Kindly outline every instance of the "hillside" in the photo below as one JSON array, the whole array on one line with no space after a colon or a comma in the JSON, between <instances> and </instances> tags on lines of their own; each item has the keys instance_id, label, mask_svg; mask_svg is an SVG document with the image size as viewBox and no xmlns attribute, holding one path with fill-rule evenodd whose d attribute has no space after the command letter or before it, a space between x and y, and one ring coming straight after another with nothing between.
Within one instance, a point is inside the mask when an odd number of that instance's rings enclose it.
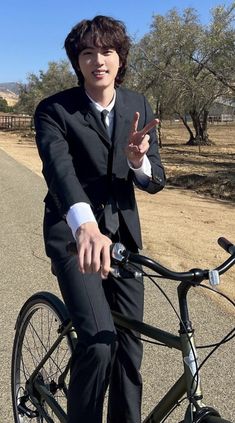
<instances>
[{"instance_id":1,"label":"hillside","mask_svg":"<svg viewBox=\"0 0 235 423\"><path fill-rule=\"evenodd\" d=\"M19 90L20 84L16 82L11 82L1 83L0 81L0 91L3 92L10 92L17 95L19 94Z\"/></svg>"},{"instance_id":2,"label":"hillside","mask_svg":"<svg viewBox=\"0 0 235 423\"><path fill-rule=\"evenodd\" d=\"M17 102L18 101L19 85L18 83L10 82L8 83L0 83L0 97L1 97L7 101L9 107L10 106L14 106Z\"/></svg>"}]
</instances>

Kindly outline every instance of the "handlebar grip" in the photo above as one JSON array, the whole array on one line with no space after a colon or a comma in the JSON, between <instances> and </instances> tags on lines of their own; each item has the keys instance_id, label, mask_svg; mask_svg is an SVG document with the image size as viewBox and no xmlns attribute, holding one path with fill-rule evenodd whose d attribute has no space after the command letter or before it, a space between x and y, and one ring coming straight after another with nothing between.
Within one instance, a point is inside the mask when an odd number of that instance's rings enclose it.
<instances>
[{"instance_id":1,"label":"handlebar grip","mask_svg":"<svg viewBox=\"0 0 235 423\"><path fill-rule=\"evenodd\" d=\"M120 243L113 243L110 247L110 252L111 260L113 260L117 262L121 262L125 259L124 258L128 257L128 253L124 246ZM71 255L77 255L77 246L76 242L69 242L66 247L66 251Z\"/></svg>"},{"instance_id":2,"label":"handlebar grip","mask_svg":"<svg viewBox=\"0 0 235 423\"><path fill-rule=\"evenodd\" d=\"M233 254L235 254L235 245L234 245L224 237L220 237L218 240L218 243L224 250L232 255Z\"/></svg>"}]
</instances>

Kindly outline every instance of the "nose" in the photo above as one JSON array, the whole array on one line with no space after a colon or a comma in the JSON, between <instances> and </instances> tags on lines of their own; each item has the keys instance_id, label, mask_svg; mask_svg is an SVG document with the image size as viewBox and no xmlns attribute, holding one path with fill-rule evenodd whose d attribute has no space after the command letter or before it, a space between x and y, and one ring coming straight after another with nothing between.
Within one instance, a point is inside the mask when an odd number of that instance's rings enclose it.
<instances>
[{"instance_id":1,"label":"nose","mask_svg":"<svg viewBox=\"0 0 235 423\"><path fill-rule=\"evenodd\" d=\"M104 63L104 56L99 52L97 52L94 59L95 60L95 64L99 66L102 66Z\"/></svg>"}]
</instances>

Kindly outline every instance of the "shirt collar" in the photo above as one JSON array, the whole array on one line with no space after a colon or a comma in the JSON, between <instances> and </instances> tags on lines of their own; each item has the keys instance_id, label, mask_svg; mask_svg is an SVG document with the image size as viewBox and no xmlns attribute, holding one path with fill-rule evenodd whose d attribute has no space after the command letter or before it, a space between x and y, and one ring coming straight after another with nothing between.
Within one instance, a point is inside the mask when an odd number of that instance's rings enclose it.
<instances>
[{"instance_id":1,"label":"shirt collar","mask_svg":"<svg viewBox=\"0 0 235 423\"><path fill-rule=\"evenodd\" d=\"M116 98L116 90L114 90L114 95L112 101L110 102L108 106L104 107L100 105L100 104L96 102L89 96L87 92L86 93L87 96L91 101L94 105L96 109L100 112L104 111L102 110L106 110L110 113L114 107Z\"/></svg>"}]
</instances>

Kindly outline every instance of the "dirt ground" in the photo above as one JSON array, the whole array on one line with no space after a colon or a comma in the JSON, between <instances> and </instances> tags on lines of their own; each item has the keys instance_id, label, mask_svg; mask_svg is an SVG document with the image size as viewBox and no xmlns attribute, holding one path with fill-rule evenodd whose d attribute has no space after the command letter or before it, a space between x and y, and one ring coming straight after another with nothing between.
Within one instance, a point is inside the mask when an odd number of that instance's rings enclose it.
<instances>
[{"instance_id":1,"label":"dirt ground","mask_svg":"<svg viewBox=\"0 0 235 423\"><path fill-rule=\"evenodd\" d=\"M227 258L227 254L217 244L218 237L223 236L235 243L234 206L235 174L235 138L235 129L227 128L225 141L225 128L220 126L211 128L212 138L216 143L216 147L202 147L199 155L198 147L185 147L187 133L175 124L170 124L163 129L163 146L161 153L166 169L167 177L170 182L162 192L152 196L140 191L136 192L141 220L144 245L144 252L164 265L168 266L173 270L183 271L196 267L213 268ZM15 159L37 174L41 176L41 165L34 142L25 136L15 133L0 132L0 148ZM222 279L218 289L232 298L235 298L235 266ZM190 179L188 175L192 175L190 180L195 182L195 175L211 177L214 184L205 179L198 190L197 185L183 189ZM224 180L218 182L218 176L224 175ZM177 179L183 175L187 175L184 181Z\"/></svg>"},{"instance_id":2,"label":"dirt ground","mask_svg":"<svg viewBox=\"0 0 235 423\"><path fill-rule=\"evenodd\" d=\"M180 123L168 123L163 128L162 132L163 136L163 145L162 154L167 167L167 171L168 183L172 185L195 190L198 193L219 199L235 201L235 124L221 124L221 123L209 125L208 131L210 140L214 143L210 146L189 146L185 145L188 138L188 133Z\"/></svg>"}]
</instances>

